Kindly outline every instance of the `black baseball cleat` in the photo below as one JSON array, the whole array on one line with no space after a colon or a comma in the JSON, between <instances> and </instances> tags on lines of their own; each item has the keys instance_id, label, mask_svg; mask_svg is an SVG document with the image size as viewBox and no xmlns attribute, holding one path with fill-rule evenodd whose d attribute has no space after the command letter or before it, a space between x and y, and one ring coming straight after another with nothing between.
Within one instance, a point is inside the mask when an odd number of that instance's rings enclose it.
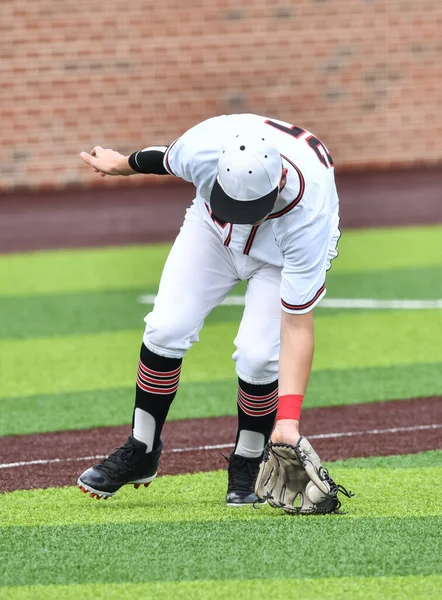
<instances>
[{"instance_id":1,"label":"black baseball cleat","mask_svg":"<svg viewBox=\"0 0 442 600\"><path fill-rule=\"evenodd\" d=\"M225 457L229 464L228 469L228 485L226 499L227 506L235 507L240 506L258 504L266 501L258 499L254 492L254 488L262 458L262 456L255 458L248 458L232 453L229 458Z\"/></svg>"},{"instance_id":2,"label":"black baseball cleat","mask_svg":"<svg viewBox=\"0 0 442 600\"><path fill-rule=\"evenodd\" d=\"M161 439L157 448L146 454L147 446L130 435L127 442L99 464L93 466L80 475L77 482L78 487L85 493L90 492L90 496L98 499L112 497L123 485L132 484L137 488L143 484L146 488L157 475L163 445Z\"/></svg>"}]
</instances>

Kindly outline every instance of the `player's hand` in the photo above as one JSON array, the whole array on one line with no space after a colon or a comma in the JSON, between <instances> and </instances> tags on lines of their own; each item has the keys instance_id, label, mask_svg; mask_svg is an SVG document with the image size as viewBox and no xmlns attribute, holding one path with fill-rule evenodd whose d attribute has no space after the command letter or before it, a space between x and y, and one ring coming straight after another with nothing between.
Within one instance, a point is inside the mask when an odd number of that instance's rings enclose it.
<instances>
[{"instance_id":1,"label":"player's hand","mask_svg":"<svg viewBox=\"0 0 442 600\"><path fill-rule=\"evenodd\" d=\"M100 146L95 146L90 153L85 152L81 152L80 156L82 160L93 168L95 172L100 174L103 178L107 175L111 175L115 176L120 175L127 175L134 174L134 172L129 165L127 157L111 149L105 149Z\"/></svg>"},{"instance_id":2,"label":"player's hand","mask_svg":"<svg viewBox=\"0 0 442 600\"><path fill-rule=\"evenodd\" d=\"M271 435L271 441L274 443L281 443L290 444L295 446L298 442L300 437L299 428L299 422L295 420L290 419L283 419L277 421L274 429Z\"/></svg>"}]
</instances>

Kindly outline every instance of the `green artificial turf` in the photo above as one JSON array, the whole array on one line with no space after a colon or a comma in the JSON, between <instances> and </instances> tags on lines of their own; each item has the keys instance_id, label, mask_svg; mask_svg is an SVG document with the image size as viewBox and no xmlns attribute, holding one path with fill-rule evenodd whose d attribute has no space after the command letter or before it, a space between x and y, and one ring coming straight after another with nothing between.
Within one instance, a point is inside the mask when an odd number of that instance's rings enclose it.
<instances>
[{"instance_id":1,"label":"green artificial turf","mask_svg":"<svg viewBox=\"0 0 442 600\"><path fill-rule=\"evenodd\" d=\"M145 295L156 295L157 285L142 288L34 296L0 297L0 313L2 317L0 324L0 339L22 339L34 337L43 337L118 331L138 328L141 332L144 327L143 321L145 314L151 310L152 305L141 304L138 299ZM331 272L327 280L328 298L419 299L437 299L442 297L442 267L406 269L394 271L377 271L362 273L337 273ZM230 321L239 323L244 309L244 306L219 306L206 318L206 324ZM331 309L319 307L316 312L318 319L326 315L334 317L345 312L343 309ZM243 295L245 285L238 285L232 293L236 295Z\"/></svg>"},{"instance_id":2,"label":"green artificial turf","mask_svg":"<svg viewBox=\"0 0 442 600\"><path fill-rule=\"evenodd\" d=\"M148 307L137 302L137 298L144 293L156 293L156 287L152 287L147 290L128 290L26 297L0 297L0 313L4 317L0 325L0 339L23 339L35 337L44 337L107 332L139 328L141 334L144 329L144 316L149 311Z\"/></svg>"},{"instance_id":3,"label":"green artificial turf","mask_svg":"<svg viewBox=\"0 0 442 600\"><path fill-rule=\"evenodd\" d=\"M2 383L0 393L1 398L60 393L129 386L133 384L142 336L142 330L107 333L0 341L0 363L2 367ZM442 362L442 346L434 332L442 329L442 311L405 311L384 311L321 317L316 326L316 346L313 370L342 369ZM234 349L233 340L237 332L237 323L215 323L204 327L200 337L201 342L193 346L186 357L182 377L182 382L191 382L229 379L235 375L231 356Z\"/></svg>"},{"instance_id":4,"label":"green artificial turf","mask_svg":"<svg viewBox=\"0 0 442 600\"><path fill-rule=\"evenodd\" d=\"M415 600L439 600L442 583L442 576L429 576L373 577L333 577L313 579L276 579L212 580L144 583L136 584L78 584L67 586L31 586L4 588L1 595L4 600L30 600L36 598L75 600L79 597L88 600L132 598L154 598L158 600L169 600L173 598L177 600L208 600L235 600L240 599L260 600L264 597L297 600L301 597L305 600L334 600L344 597L359 600L403 600L411 597Z\"/></svg>"},{"instance_id":5,"label":"green artificial turf","mask_svg":"<svg viewBox=\"0 0 442 600\"><path fill-rule=\"evenodd\" d=\"M359 272L385 269L385 270L442 265L442 225L434 226L368 229L344 231L338 245L339 255L334 261L332 269L337 272Z\"/></svg>"},{"instance_id":6,"label":"green artificial turf","mask_svg":"<svg viewBox=\"0 0 442 600\"><path fill-rule=\"evenodd\" d=\"M356 468L361 469L394 469L398 468L402 469L411 468L419 469L420 468L424 469L430 467L442 467L442 450L431 450L422 452L415 454L411 454L384 456L375 456L363 458L354 458L329 462L327 465L334 469ZM370 473L366 476L370 477Z\"/></svg>"},{"instance_id":7,"label":"green artificial turf","mask_svg":"<svg viewBox=\"0 0 442 600\"><path fill-rule=\"evenodd\" d=\"M131 421L134 399L135 381L130 386L111 389L99 389L80 392L4 398L0 400L0 435L8 435L126 424ZM442 368L440 363L416 365L405 365L377 368L316 371L312 373L304 405L304 411L310 408L429 396L442 394ZM236 415L237 382L232 369L231 379L202 382L185 382L181 384L168 416L169 420Z\"/></svg>"},{"instance_id":8,"label":"green artificial turf","mask_svg":"<svg viewBox=\"0 0 442 600\"><path fill-rule=\"evenodd\" d=\"M159 245L59 251L6 255L0 257L0 296L20 296L122 289L139 288L157 283L170 246L166 244ZM353 272L434 266L442 264L442 226L437 226L387 229L371 229L344 232L339 244L340 257L333 262L333 272Z\"/></svg>"},{"instance_id":9,"label":"green artificial turf","mask_svg":"<svg viewBox=\"0 0 442 600\"><path fill-rule=\"evenodd\" d=\"M294 519L282 515L279 519L247 521L198 521L92 525L11 527L3 529L0 553L3 585L64 584L68 583L170 581L210 579L295 578L360 576L427 575L442 574L439 551L442 517L410 517L343 519L338 517L315 519ZM179 514L179 505L173 509Z\"/></svg>"},{"instance_id":10,"label":"green artificial turf","mask_svg":"<svg viewBox=\"0 0 442 600\"><path fill-rule=\"evenodd\" d=\"M104 589L90 587L86 594L94 592L100 597L129 597L131 593L152 594L160 598L176 592L203 599L205 593L228 599L234 591L258 595L270 585L285 597L304 591L313 598L324 587L331 600L339 589L356 598L374 598L382 591L382 598L398 598L408 590L426 591L427 598L435 598L442 567L440 560L440 529L442 521L442 450L415 455L365 458L326 464L335 479L357 493L351 500L343 499L345 514L313 517L291 516L270 507L231 509L225 506L226 471L158 478L148 490L125 488L107 502L92 500L73 488L21 491L1 495L2 520L0 524L0 586L15 586L0 589L1 598L65 597L103 581ZM75 583L71 591L60 586Z\"/></svg>"},{"instance_id":11,"label":"green artificial turf","mask_svg":"<svg viewBox=\"0 0 442 600\"><path fill-rule=\"evenodd\" d=\"M51 251L4 255L0 257L0 296L32 296L65 293L139 288L157 284L171 244L160 244L148 246L126 246L122 247Z\"/></svg>"},{"instance_id":12,"label":"green artificial turf","mask_svg":"<svg viewBox=\"0 0 442 600\"><path fill-rule=\"evenodd\" d=\"M107 502L88 499L75 488L23 491L0 495L0 586L0 598L77 597L234 598L238 597L337 598L439 598L441 585L442 469L441 450L416 455L355 459L326 464L336 480L357 494L342 504L347 514L327 517L291 517L269 507L232 510L224 506L226 471L160 478L147 490L124 489ZM169 245L5 255L0 258L0 435L128 423L132 414L135 373L145 314L151 307L137 303L140 294L154 294ZM326 406L442 393L442 347L436 334L442 327L442 311L346 311L321 309L317 310L315 363L305 406ZM328 279L328 297L409 298L435 299L442 296L442 226L345 232ZM236 414L236 383L231 353L242 307L220 307L208 319L199 343L186 356L180 391L171 411L170 419ZM53 586L72 583L72 589ZM244 284L233 293L243 293Z\"/></svg>"},{"instance_id":13,"label":"green artificial turf","mask_svg":"<svg viewBox=\"0 0 442 600\"><path fill-rule=\"evenodd\" d=\"M359 273L348 273L331 270L327 277L327 298L361 298L384 299L437 299L442 298L442 266L410 268L403 268L395 270L380 270L363 271Z\"/></svg>"},{"instance_id":14,"label":"green artificial turf","mask_svg":"<svg viewBox=\"0 0 442 600\"><path fill-rule=\"evenodd\" d=\"M287 515L268 506L258 508L248 507L236 510L225 506L225 493L227 482L226 470L199 474L159 477L147 490L143 488L136 490L131 486L124 487L115 497L105 501L96 501L84 495L76 488L57 488L44 490L18 491L0 495L3 512L0 529L17 526L84 525L100 525L124 523L157 523L222 521L227 523L241 521L264 523L289 519ZM357 495L351 499L341 497L346 514L332 517L339 520L386 517L390 518L442 517L442 451L402 457L376 457L353 460L348 466L339 462L324 463L336 481ZM293 517L297 522L315 520L319 518Z\"/></svg>"}]
</instances>

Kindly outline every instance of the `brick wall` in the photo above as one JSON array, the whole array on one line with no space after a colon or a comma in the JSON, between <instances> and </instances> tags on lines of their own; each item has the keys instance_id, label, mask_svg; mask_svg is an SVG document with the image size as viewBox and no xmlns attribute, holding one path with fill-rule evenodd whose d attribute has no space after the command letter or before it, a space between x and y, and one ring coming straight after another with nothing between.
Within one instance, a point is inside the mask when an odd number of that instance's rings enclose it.
<instances>
[{"instance_id":1,"label":"brick wall","mask_svg":"<svg viewBox=\"0 0 442 600\"><path fill-rule=\"evenodd\" d=\"M101 179L81 163L77 153L98 143L127 153L150 144L170 142L193 123L219 113L254 112L288 120L309 129L324 140L340 168L438 162L442 160L442 0L210 0L108 0L103 4L84 0L0 0L0 106L1 128L0 151L0 189L70 185L74 183L97 185L127 184L129 179Z\"/></svg>"}]
</instances>

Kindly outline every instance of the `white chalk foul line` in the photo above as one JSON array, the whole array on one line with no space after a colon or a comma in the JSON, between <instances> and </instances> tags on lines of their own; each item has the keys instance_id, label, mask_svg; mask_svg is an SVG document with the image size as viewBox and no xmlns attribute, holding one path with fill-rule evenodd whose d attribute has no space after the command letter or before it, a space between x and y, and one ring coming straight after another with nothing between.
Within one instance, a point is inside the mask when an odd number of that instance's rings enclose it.
<instances>
[{"instance_id":1,"label":"white chalk foul line","mask_svg":"<svg viewBox=\"0 0 442 600\"><path fill-rule=\"evenodd\" d=\"M434 429L442 429L442 424L431 424L427 425L423 425L382 429L376 429L348 432L339 432L309 435L307 439L328 439L346 437L352 437L364 435L375 435L391 433L406 432ZM93 455L82 457L46 459L0 464L0 469L12 468L26 466L83 461L88 460L99 460L105 458L107 455ZM195 447L175 448L165 451L165 453L179 453L197 451L204 451L220 449L227 449L235 446L232 442L227 444L204 445Z\"/></svg>"},{"instance_id":2,"label":"white chalk foul line","mask_svg":"<svg viewBox=\"0 0 442 600\"><path fill-rule=\"evenodd\" d=\"M421 430L438 429L442 429L442 424L431 424L427 425L421 425L417 426L401 427L382 429L374 429L361 431L349 432L344 432L323 434L319 434L308 436L309 439L327 439L345 437L350 437L364 435L376 435L389 433L408 432Z\"/></svg>"},{"instance_id":3,"label":"white chalk foul line","mask_svg":"<svg viewBox=\"0 0 442 600\"><path fill-rule=\"evenodd\" d=\"M429 300L411 299L397 299L381 300L366 298L325 298L319 303L319 307L333 309L365 309L380 310L384 309L395 310L415 310L442 309L442 299ZM245 306L245 296L236 296L228 296L221 304L225 306ZM143 295L138 298L138 302L142 304L153 304L155 299L155 295Z\"/></svg>"}]
</instances>

